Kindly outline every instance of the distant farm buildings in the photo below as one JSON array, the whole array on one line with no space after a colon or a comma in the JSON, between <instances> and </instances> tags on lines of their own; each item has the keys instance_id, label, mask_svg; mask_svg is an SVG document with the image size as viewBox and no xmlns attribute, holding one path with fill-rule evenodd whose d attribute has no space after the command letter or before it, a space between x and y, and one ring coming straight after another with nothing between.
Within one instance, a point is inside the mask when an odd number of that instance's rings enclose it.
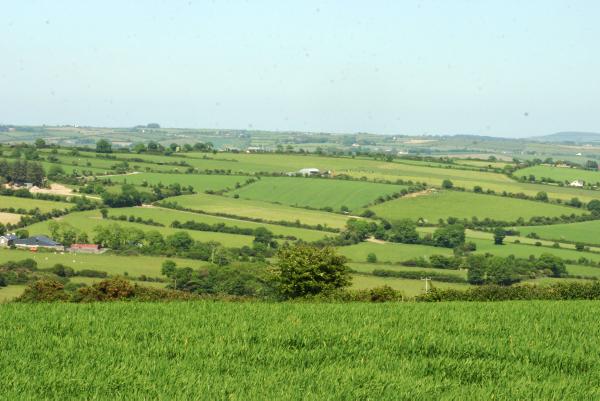
<instances>
[{"instance_id":1,"label":"distant farm buildings","mask_svg":"<svg viewBox=\"0 0 600 401\"><path fill-rule=\"evenodd\" d=\"M300 175L307 176L316 175L320 174L320 170L316 168L303 168L298 171L299 176Z\"/></svg>"},{"instance_id":2,"label":"distant farm buildings","mask_svg":"<svg viewBox=\"0 0 600 401\"><path fill-rule=\"evenodd\" d=\"M96 244L72 244L68 249L69 252L84 253L100 253L101 251L100 246Z\"/></svg>"},{"instance_id":3,"label":"distant farm buildings","mask_svg":"<svg viewBox=\"0 0 600 401\"><path fill-rule=\"evenodd\" d=\"M15 239L12 245L18 248L22 248L32 250L36 250L40 248L52 249L59 251L64 251L64 246L59 243L54 241L48 237L44 235L40 235L22 239Z\"/></svg>"},{"instance_id":4,"label":"distant farm buildings","mask_svg":"<svg viewBox=\"0 0 600 401\"><path fill-rule=\"evenodd\" d=\"M572 187L577 187L579 188L584 187L585 183L584 181L580 180L574 180L568 185Z\"/></svg>"}]
</instances>

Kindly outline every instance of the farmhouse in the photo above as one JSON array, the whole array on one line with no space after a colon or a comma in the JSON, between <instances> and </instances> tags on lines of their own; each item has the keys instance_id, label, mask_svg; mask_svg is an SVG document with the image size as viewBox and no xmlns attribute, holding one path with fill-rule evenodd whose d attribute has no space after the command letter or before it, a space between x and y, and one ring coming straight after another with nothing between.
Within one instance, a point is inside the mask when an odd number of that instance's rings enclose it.
<instances>
[{"instance_id":1,"label":"farmhouse","mask_svg":"<svg viewBox=\"0 0 600 401\"><path fill-rule=\"evenodd\" d=\"M580 188L584 186L584 181L580 180L573 180L569 185L569 186L574 187L578 187Z\"/></svg>"},{"instance_id":2,"label":"farmhouse","mask_svg":"<svg viewBox=\"0 0 600 401\"><path fill-rule=\"evenodd\" d=\"M320 170L316 168L303 168L298 171L298 174L306 176L314 175L318 175L320 172Z\"/></svg>"},{"instance_id":3,"label":"farmhouse","mask_svg":"<svg viewBox=\"0 0 600 401\"><path fill-rule=\"evenodd\" d=\"M23 248L32 250L36 250L39 248L44 248L57 250L62 251L64 250L64 246L61 244L54 241L48 237L43 235L38 235L40 236L35 236L24 239L17 239L13 242L15 247L19 248Z\"/></svg>"},{"instance_id":4,"label":"farmhouse","mask_svg":"<svg viewBox=\"0 0 600 401\"><path fill-rule=\"evenodd\" d=\"M0 237L0 246L4 247L8 247L14 244L14 241L18 239L18 237L13 233L8 233L1 236Z\"/></svg>"},{"instance_id":5,"label":"farmhouse","mask_svg":"<svg viewBox=\"0 0 600 401\"><path fill-rule=\"evenodd\" d=\"M72 252L85 253L100 253L100 246L96 244L72 244L68 250L68 251Z\"/></svg>"}]
</instances>

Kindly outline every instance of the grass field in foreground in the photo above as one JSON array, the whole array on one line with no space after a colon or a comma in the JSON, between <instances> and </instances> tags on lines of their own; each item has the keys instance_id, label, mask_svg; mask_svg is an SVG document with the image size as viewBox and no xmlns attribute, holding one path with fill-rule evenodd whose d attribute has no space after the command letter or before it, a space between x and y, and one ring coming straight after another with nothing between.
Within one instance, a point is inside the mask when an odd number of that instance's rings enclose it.
<instances>
[{"instance_id":1,"label":"grass field in foreground","mask_svg":"<svg viewBox=\"0 0 600 401\"><path fill-rule=\"evenodd\" d=\"M340 180L291 177L266 177L257 182L234 191L233 194L238 194L241 198L274 202L295 206L307 206L315 208L331 207L338 211L342 205L352 210L365 206L380 196L384 196L399 192L406 186L354 181L346 181Z\"/></svg>"},{"instance_id":2,"label":"grass field in foreground","mask_svg":"<svg viewBox=\"0 0 600 401\"><path fill-rule=\"evenodd\" d=\"M61 210L72 207L73 205L66 202L62 202L50 201L26 198L22 198L13 196L0 196L0 209L9 208L20 209L24 209L28 211L32 209L38 208L42 212L48 212L54 209Z\"/></svg>"},{"instance_id":3,"label":"grass field in foreground","mask_svg":"<svg viewBox=\"0 0 600 401\"><path fill-rule=\"evenodd\" d=\"M379 216L390 220L404 218L409 218L415 220L422 217L431 222L436 222L440 218L445 219L449 217L468 218L476 217L481 220L488 218L497 220L512 221L522 217L526 220L535 216L544 216L549 217L585 213L582 209L573 208L545 203L505 197L453 191L438 191L427 195L414 197L405 197L380 204L370 208Z\"/></svg>"},{"instance_id":4,"label":"grass field in foreground","mask_svg":"<svg viewBox=\"0 0 600 401\"><path fill-rule=\"evenodd\" d=\"M341 228L345 226L348 217L343 215L274 204L268 202L229 198L230 197L202 194L186 195L166 199L186 208L203 211L211 213L222 213L253 218L259 218L271 221L283 221L294 222L298 219L302 224L316 225L320 224L336 228Z\"/></svg>"},{"instance_id":5,"label":"grass field in foreground","mask_svg":"<svg viewBox=\"0 0 600 401\"><path fill-rule=\"evenodd\" d=\"M530 302L389 304L297 304L196 302L180 303L10 304L0 306L0 343L11 345L0 349L0 384L3 400L38 399L140 399L317 400L330 399L353 400L514 400L590 400L600 398L600 346L598 342L600 301Z\"/></svg>"}]
</instances>

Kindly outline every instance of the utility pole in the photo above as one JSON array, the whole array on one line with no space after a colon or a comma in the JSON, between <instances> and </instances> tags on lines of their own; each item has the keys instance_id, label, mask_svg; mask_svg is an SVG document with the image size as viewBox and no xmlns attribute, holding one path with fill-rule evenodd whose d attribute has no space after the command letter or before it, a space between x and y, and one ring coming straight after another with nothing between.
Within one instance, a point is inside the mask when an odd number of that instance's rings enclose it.
<instances>
[{"instance_id":1,"label":"utility pole","mask_svg":"<svg viewBox=\"0 0 600 401\"><path fill-rule=\"evenodd\" d=\"M429 291L429 281L431 281L431 279L430 277L426 277L421 279L423 281L425 281L425 293L427 294Z\"/></svg>"}]
</instances>

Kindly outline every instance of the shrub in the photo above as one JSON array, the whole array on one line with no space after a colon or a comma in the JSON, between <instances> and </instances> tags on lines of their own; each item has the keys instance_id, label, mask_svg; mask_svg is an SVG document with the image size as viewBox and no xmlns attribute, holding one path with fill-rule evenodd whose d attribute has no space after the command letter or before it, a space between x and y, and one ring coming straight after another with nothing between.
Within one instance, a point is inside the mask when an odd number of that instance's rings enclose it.
<instances>
[{"instance_id":1,"label":"shrub","mask_svg":"<svg viewBox=\"0 0 600 401\"><path fill-rule=\"evenodd\" d=\"M63 284L55 280L49 279L43 279L34 282L29 285L21 296L16 299L17 302L44 302L65 301L69 299L69 295L65 292Z\"/></svg>"}]
</instances>

